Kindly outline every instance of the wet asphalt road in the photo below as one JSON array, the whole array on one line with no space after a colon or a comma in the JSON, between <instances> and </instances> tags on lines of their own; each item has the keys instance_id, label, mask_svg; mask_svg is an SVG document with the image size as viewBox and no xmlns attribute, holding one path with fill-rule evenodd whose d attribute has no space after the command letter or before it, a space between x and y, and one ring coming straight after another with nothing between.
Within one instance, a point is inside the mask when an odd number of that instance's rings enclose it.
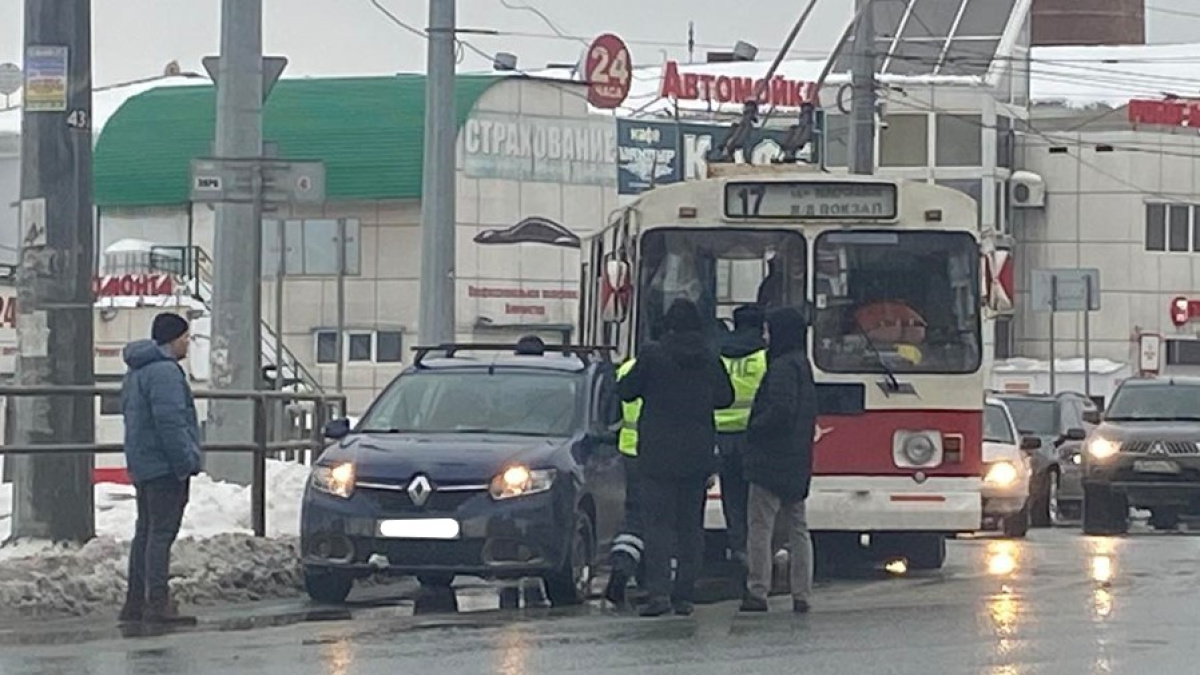
<instances>
[{"instance_id":1,"label":"wet asphalt road","mask_svg":"<svg viewBox=\"0 0 1200 675\"><path fill-rule=\"evenodd\" d=\"M1025 543L982 538L952 543L949 563L942 573L829 582L818 588L813 615L793 617L787 597L774 599L771 615L738 616L733 601L700 606L694 618L641 619L602 608L599 604L568 611L541 609L501 610L491 588L467 588L459 592L459 612L415 616L412 602L359 602L349 612L309 616L320 620L242 631L253 622L215 621L186 633L121 638L112 627L55 630L63 644L47 644L47 633L13 631L0 639L0 675L232 674L295 675L596 673L818 673L886 675L961 673L989 675L1143 673L1157 675L1200 673L1200 535L1142 533L1119 539L1086 538L1071 530L1034 531ZM304 603L281 603L261 613L264 621L295 614Z\"/></svg>"}]
</instances>

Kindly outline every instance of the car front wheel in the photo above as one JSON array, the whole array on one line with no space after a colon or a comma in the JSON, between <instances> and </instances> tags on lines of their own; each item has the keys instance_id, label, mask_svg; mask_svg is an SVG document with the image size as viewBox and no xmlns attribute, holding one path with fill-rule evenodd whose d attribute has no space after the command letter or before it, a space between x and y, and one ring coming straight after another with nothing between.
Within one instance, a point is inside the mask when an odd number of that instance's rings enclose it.
<instances>
[{"instance_id":1,"label":"car front wheel","mask_svg":"<svg viewBox=\"0 0 1200 675\"><path fill-rule=\"evenodd\" d=\"M595 573L594 562L596 549L594 531L591 519L587 514L582 512L576 515L576 525L572 539L571 547L560 569L548 575L544 579L547 596L553 606L568 606L581 604L590 597Z\"/></svg>"},{"instance_id":2,"label":"car front wheel","mask_svg":"<svg viewBox=\"0 0 1200 675\"><path fill-rule=\"evenodd\" d=\"M1086 535L1114 535L1125 534L1129 528L1129 511L1127 498L1122 494L1118 493L1103 485L1085 485L1084 492L1082 527Z\"/></svg>"},{"instance_id":3,"label":"car front wheel","mask_svg":"<svg viewBox=\"0 0 1200 675\"><path fill-rule=\"evenodd\" d=\"M328 604L343 604L354 586L354 577L343 571L312 567L306 567L304 571L304 581L305 589L310 598L317 602Z\"/></svg>"}]
</instances>

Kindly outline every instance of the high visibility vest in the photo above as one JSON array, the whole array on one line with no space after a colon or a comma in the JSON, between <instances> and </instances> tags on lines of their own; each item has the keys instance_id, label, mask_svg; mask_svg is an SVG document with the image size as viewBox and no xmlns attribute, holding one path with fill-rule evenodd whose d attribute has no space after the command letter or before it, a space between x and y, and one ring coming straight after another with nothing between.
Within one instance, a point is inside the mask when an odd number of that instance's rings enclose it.
<instances>
[{"instance_id":1,"label":"high visibility vest","mask_svg":"<svg viewBox=\"0 0 1200 675\"><path fill-rule=\"evenodd\" d=\"M637 426L642 406L642 401L640 398L630 402L622 402L622 426L619 436L619 449L622 454L632 457L636 457L638 436ZM636 359L631 358L619 367L617 371L617 381L623 378L633 367Z\"/></svg>"},{"instance_id":2,"label":"high visibility vest","mask_svg":"<svg viewBox=\"0 0 1200 675\"><path fill-rule=\"evenodd\" d=\"M748 427L751 410L755 395L765 375L767 363L765 348L741 358L720 357L728 375L735 393L735 399L732 407L716 411L715 417L718 433L737 433L745 431Z\"/></svg>"}]
</instances>

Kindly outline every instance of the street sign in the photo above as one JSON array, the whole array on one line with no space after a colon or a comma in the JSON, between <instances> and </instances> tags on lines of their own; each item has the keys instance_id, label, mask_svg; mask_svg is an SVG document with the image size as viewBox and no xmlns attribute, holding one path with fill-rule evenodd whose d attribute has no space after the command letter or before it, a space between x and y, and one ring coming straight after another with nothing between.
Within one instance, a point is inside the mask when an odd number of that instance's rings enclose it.
<instances>
[{"instance_id":1,"label":"street sign","mask_svg":"<svg viewBox=\"0 0 1200 675\"><path fill-rule=\"evenodd\" d=\"M20 67L13 63L2 63L0 66L0 96L9 96L20 90L23 84L23 73Z\"/></svg>"},{"instance_id":2,"label":"street sign","mask_svg":"<svg viewBox=\"0 0 1200 675\"><path fill-rule=\"evenodd\" d=\"M68 50L66 46L36 45L28 47L26 51L23 105L26 112L66 112L69 87L68 76Z\"/></svg>"},{"instance_id":3,"label":"street sign","mask_svg":"<svg viewBox=\"0 0 1200 675\"><path fill-rule=\"evenodd\" d=\"M1161 335L1153 333L1143 333L1138 336L1139 350L1139 371L1144 375L1155 375L1159 373L1161 365L1161 351L1163 339Z\"/></svg>"},{"instance_id":4,"label":"street sign","mask_svg":"<svg viewBox=\"0 0 1200 675\"><path fill-rule=\"evenodd\" d=\"M21 244L22 248L29 248L47 246L46 211L46 201L44 197L21 200L20 204Z\"/></svg>"},{"instance_id":5,"label":"street sign","mask_svg":"<svg viewBox=\"0 0 1200 675\"><path fill-rule=\"evenodd\" d=\"M263 57L262 69L263 77L263 101L265 102L288 64L288 60L284 57ZM220 61L220 56L208 56L202 58L202 64L214 85L219 87Z\"/></svg>"},{"instance_id":6,"label":"street sign","mask_svg":"<svg viewBox=\"0 0 1200 675\"><path fill-rule=\"evenodd\" d=\"M632 80L632 68L630 52L622 39L615 35L606 33L599 36L591 43L584 59L584 76L588 85L588 101L592 106L602 109L617 109L626 99L630 91Z\"/></svg>"},{"instance_id":7,"label":"street sign","mask_svg":"<svg viewBox=\"0 0 1200 675\"><path fill-rule=\"evenodd\" d=\"M1035 312L1073 312L1098 311L1101 307L1099 270L1088 268L1078 269L1039 269L1033 271L1031 290L1031 304Z\"/></svg>"},{"instance_id":8,"label":"street sign","mask_svg":"<svg viewBox=\"0 0 1200 675\"><path fill-rule=\"evenodd\" d=\"M260 198L264 205L291 204L319 204L325 201L325 166L320 160L288 161L264 158L254 159L231 159L200 158L192 160L191 175L191 200L196 203L253 203ZM256 190L257 177L261 177L261 190Z\"/></svg>"}]
</instances>

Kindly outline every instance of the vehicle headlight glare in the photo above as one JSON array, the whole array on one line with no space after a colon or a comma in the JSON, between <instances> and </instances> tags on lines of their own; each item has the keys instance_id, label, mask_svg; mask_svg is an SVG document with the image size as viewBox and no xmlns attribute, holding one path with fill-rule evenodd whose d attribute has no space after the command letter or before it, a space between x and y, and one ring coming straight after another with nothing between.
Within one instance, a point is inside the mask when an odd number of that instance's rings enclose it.
<instances>
[{"instance_id":1,"label":"vehicle headlight glare","mask_svg":"<svg viewBox=\"0 0 1200 675\"><path fill-rule=\"evenodd\" d=\"M514 498L548 491L552 486L555 475L554 470L532 470L525 466L517 465L508 468L493 479L490 486L490 494L494 499L499 500Z\"/></svg>"},{"instance_id":2,"label":"vehicle headlight glare","mask_svg":"<svg viewBox=\"0 0 1200 675\"><path fill-rule=\"evenodd\" d=\"M1081 454L1075 454L1070 457L1071 463L1077 465L1081 464L1083 459Z\"/></svg>"},{"instance_id":3,"label":"vehicle headlight glare","mask_svg":"<svg viewBox=\"0 0 1200 675\"><path fill-rule=\"evenodd\" d=\"M996 486L1003 487L1007 487L1012 485L1017 481L1018 475L1016 467L1011 462L997 462L990 466L985 477L985 483Z\"/></svg>"},{"instance_id":4,"label":"vehicle headlight glare","mask_svg":"<svg viewBox=\"0 0 1200 675\"><path fill-rule=\"evenodd\" d=\"M1119 444L1111 440L1100 438L1094 438L1089 442L1087 447L1090 455L1095 459L1101 460L1106 459L1116 454L1119 450Z\"/></svg>"},{"instance_id":5,"label":"vehicle headlight glare","mask_svg":"<svg viewBox=\"0 0 1200 675\"><path fill-rule=\"evenodd\" d=\"M355 464L348 462L329 465L319 465L314 468L312 475L311 482L314 489L328 494L347 499L353 494L356 482Z\"/></svg>"},{"instance_id":6,"label":"vehicle headlight glare","mask_svg":"<svg viewBox=\"0 0 1200 675\"><path fill-rule=\"evenodd\" d=\"M925 465L931 461L936 451L934 444L925 436L918 435L911 437L904 442L903 449L904 454L910 461L913 465Z\"/></svg>"}]
</instances>

